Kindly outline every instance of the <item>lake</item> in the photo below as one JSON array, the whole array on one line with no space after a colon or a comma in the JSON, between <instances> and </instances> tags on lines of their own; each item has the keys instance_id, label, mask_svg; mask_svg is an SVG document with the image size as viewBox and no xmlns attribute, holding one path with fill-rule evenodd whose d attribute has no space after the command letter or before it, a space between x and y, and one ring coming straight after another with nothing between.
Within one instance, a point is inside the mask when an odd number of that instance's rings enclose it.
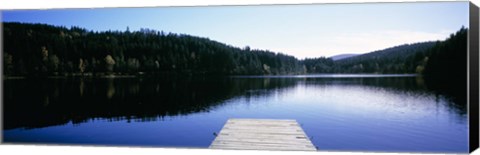
<instances>
[{"instance_id":1,"label":"lake","mask_svg":"<svg viewBox=\"0 0 480 155\"><path fill-rule=\"evenodd\" d=\"M468 153L468 132L465 96L451 95L428 87L428 82L418 75L324 75L276 76L192 77L91 78L4 79L4 129L3 134L5 143L28 143L86 145L174 147L207 148L229 118L296 119L319 150L351 151L442 152Z\"/></svg>"}]
</instances>

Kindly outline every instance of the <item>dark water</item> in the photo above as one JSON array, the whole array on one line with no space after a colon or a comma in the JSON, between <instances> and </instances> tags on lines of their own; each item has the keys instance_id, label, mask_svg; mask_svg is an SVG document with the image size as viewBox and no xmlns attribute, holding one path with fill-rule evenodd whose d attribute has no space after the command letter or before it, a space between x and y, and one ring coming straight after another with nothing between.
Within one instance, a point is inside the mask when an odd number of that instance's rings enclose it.
<instances>
[{"instance_id":1,"label":"dark water","mask_svg":"<svg viewBox=\"0 0 480 155\"><path fill-rule=\"evenodd\" d=\"M309 75L307 76L234 77L212 78L200 77L168 78L164 77L148 78L65 78L4 80L4 142L11 143L80 144L89 145L188 147L207 148L214 139L214 133L219 132L228 118L249 118L296 119L319 150L362 151L442 152L467 152L467 119L465 103L460 103L467 97L447 94L428 88L421 77L401 76L374 76Z\"/></svg>"}]
</instances>

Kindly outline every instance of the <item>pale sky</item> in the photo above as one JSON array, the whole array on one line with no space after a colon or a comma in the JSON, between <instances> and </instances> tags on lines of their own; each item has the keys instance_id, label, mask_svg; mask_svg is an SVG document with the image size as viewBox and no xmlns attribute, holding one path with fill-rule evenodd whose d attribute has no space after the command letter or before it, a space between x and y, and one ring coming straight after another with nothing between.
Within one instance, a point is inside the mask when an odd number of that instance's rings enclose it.
<instances>
[{"instance_id":1,"label":"pale sky","mask_svg":"<svg viewBox=\"0 0 480 155\"><path fill-rule=\"evenodd\" d=\"M2 11L2 21L12 21L32 23L41 23L66 26L77 26L96 31L115 30L125 31L127 26L132 30L138 30L142 28L148 28L166 32L180 33L203 37L239 47L249 46L253 49L265 49L292 55L300 59L307 57L331 56L344 53L365 53L406 43L436 40L443 40L463 26L468 27L468 2L422 2L420 3L386 3L342 4L290 5L231 6L191 7L124 8L94 9L21 10Z\"/></svg>"}]
</instances>

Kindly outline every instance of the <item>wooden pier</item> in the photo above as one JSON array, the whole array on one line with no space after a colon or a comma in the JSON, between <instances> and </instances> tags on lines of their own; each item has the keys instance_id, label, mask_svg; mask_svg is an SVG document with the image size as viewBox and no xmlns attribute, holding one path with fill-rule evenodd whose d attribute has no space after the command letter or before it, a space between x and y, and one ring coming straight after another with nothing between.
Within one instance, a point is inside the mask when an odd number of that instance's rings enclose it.
<instances>
[{"instance_id":1,"label":"wooden pier","mask_svg":"<svg viewBox=\"0 0 480 155\"><path fill-rule=\"evenodd\" d=\"M216 149L227 149L250 150L284 150L307 151L316 151L316 147L311 142L297 122L293 120L259 119L229 119L212 143L209 148Z\"/></svg>"}]
</instances>

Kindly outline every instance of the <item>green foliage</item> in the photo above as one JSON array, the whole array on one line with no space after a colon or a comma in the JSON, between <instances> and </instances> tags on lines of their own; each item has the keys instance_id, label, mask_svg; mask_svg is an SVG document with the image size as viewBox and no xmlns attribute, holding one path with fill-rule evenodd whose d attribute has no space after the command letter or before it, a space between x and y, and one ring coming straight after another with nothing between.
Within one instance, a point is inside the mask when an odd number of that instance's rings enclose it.
<instances>
[{"instance_id":1,"label":"green foliage","mask_svg":"<svg viewBox=\"0 0 480 155\"><path fill-rule=\"evenodd\" d=\"M424 43L407 44L393 47L357 56L349 58L339 60L335 62L337 67L336 70L337 72L346 73L377 73L381 74L398 73L415 73L422 70L424 64L423 62L426 57L426 50L430 48L435 45L435 42L422 42ZM419 68L417 71L417 67Z\"/></svg>"},{"instance_id":2,"label":"green foliage","mask_svg":"<svg viewBox=\"0 0 480 155\"><path fill-rule=\"evenodd\" d=\"M433 89L437 90L441 93L447 93L453 96L456 103L467 103L466 99L467 89L467 51L468 33L468 29L463 27L454 34L453 34L446 40L438 43L427 51L429 58L426 64L424 72L425 77L427 86Z\"/></svg>"},{"instance_id":3,"label":"green foliage","mask_svg":"<svg viewBox=\"0 0 480 155\"><path fill-rule=\"evenodd\" d=\"M5 41L5 51L9 51L4 59L11 63L6 65L13 67L5 71L5 75L17 75L36 76L51 75L56 73L65 75L89 73L135 74L141 72L151 74L172 73L232 75L261 74L299 74L302 67L301 62L291 56L279 54L264 50L252 49L248 46L243 49L235 47L206 38L196 37L190 35L159 32L151 29L142 29L136 32L127 31L123 32L115 31L95 32L76 27L69 28L38 24L4 23Z\"/></svg>"},{"instance_id":4,"label":"green foliage","mask_svg":"<svg viewBox=\"0 0 480 155\"><path fill-rule=\"evenodd\" d=\"M116 31L95 32L77 27L68 28L41 24L4 23L4 75L35 76L62 75L73 75L136 74L140 73L151 74L175 73L209 75L270 75L293 74L322 73L425 73L432 74L436 72L441 72L443 68L457 68L462 66L444 66L440 61L449 58L454 58L456 62L458 54L453 53L445 54L445 51L460 48L466 48L466 45L437 42L427 42L403 45L398 46L336 61L324 57L299 60L295 57L266 50L253 49L248 46L241 48L235 47L205 38L181 34L167 33L149 29L142 29L138 31L132 31L128 30L124 32ZM467 30L462 28L454 37Z\"/></svg>"},{"instance_id":5,"label":"green foliage","mask_svg":"<svg viewBox=\"0 0 480 155\"><path fill-rule=\"evenodd\" d=\"M460 79L466 79L467 65L467 49L468 31L466 28L462 27L459 31L449 37L446 41L442 42L438 42L434 47L430 48L427 52L430 56L428 60L427 64L425 68L425 76L432 76L445 77L442 75L449 74L453 74L455 78Z\"/></svg>"},{"instance_id":6,"label":"green foliage","mask_svg":"<svg viewBox=\"0 0 480 155\"><path fill-rule=\"evenodd\" d=\"M329 58L321 57L319 58L307 58L303 60L303 65L304 63L307 72L310 73L334 73L336 72L335 67L336 67L333 60Z\"/></svg>"}]
</instances>

